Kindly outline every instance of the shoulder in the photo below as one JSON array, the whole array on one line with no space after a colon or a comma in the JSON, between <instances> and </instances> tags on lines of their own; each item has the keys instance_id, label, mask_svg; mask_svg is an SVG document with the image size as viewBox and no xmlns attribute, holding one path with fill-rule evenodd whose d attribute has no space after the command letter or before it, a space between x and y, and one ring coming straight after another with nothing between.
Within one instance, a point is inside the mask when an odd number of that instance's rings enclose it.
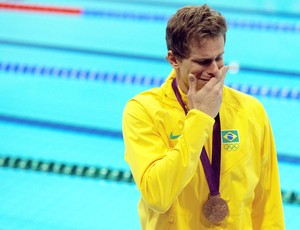
<instances>
[{"instance_id":1,"label":"shoulder","mask_svg":"<svg viewBox=\"0 0 300 230\"><path fill-rule=\"evenodd\" d=\"M151 89L144 91L134 96L131 100L138 101L142 103L150 100L152 101L154 100L158 100L160 98L161 90L160 88L151 88Z\"/></svg>"},{"instance_id":2,"label":"shoulder","mask_svg":"<svg viewBox=\"0 0 300 230\"><path fill-rule=\"evenodd\" d=\"M162 99L162 93L160 88L153 88L148 90L147 90L140 93L136 95L128 101L124 109L124 113L129 113L134 114L139 113L137 114L144 113L148 113L156 108L160 107L160 106Z\"/></svg>"},{"instance_id":3,"label":"shoulder","mask_svg":"<svg viewBox=\"0 0 300 230\"><path fill-rule=\"evenodd\" d=\"M138 104L145 107L146 108L154 109L156 107L169 107L170 105L176 98L172 88L172 82L175 77L175 73L173 69L171 72L160 87L152 88L148 90L142 92L138 94L134 97L127 103L132 104Z\"/></svg>"},{"instance_id":4,"label":"shoulder","mask_svg":"<svg viewBox=\"0 0 300 230\"><path fill-rule=\"evenodd\" d=\"M223 101L225 107L229 108L238 112L246 114L248 116L254 116L263 115L266 113L264 107L260 101L256 98L252 96L239 91L225 86L224 88Z\"/></svg>"}]
</instances>

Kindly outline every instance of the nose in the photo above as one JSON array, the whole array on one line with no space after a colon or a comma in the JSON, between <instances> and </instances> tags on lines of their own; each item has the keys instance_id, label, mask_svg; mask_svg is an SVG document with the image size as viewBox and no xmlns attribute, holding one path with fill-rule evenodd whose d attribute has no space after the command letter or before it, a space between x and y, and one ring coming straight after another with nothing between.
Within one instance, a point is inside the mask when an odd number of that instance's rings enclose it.
<instances>
[{"instance_id":1,"label":"nose","mask_svg":"<svg viewBox=\"0 0 300 230\"><path fill-rule=\"evenodd\" d=\"M216 76L217 72L218 74L219 68L217 63L215 60L211 62L207 67L206 71L209 75Z\"/></svg>"}]
</instances>

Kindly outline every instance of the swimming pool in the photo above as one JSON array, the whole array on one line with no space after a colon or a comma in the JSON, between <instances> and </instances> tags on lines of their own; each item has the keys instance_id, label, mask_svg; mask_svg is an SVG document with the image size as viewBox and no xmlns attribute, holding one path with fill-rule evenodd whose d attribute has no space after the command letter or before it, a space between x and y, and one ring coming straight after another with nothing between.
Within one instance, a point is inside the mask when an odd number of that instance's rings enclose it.
<instances>
[{"instance_id":1,"label":"swimming pool","mask_svg":"<svg viewBox=\"0 0 300 230\"><path fill-rule=\"evenodd\" d=\"M0 13L0 99L0 160L1 188L0 225L1 229L120 229L128 225L132 229L140 229L136 208L139 194L127 173L130 169L123 159L123 142L121 134L121 120L123 108L127 101L138 92L160 84L171 70L164 58L166 53L164 33L167 18L179 7L199 1L109 1L94 0L34 1L4 1ZM284 208L287 229L295 229L300 223L294 215L300 211L298 195L300 188L294 178L300 174L299 129L300 97L300 70L298 52L300 48L299 38L300 30L300 4L296 1L289 1L289 5L282 1L243 1L242 5L236 6L233 1L220 2L206 1L226 15L229 26L225 54L226 63L239 63L240 72L227 74L226 84L257 97L264 104L272 123L278 152L282 191L285 198ZM28 10L12 10L9 4L24 4ZM46 6L71 9L68 13L55 12Z\"/></svg>"}]
</instances>

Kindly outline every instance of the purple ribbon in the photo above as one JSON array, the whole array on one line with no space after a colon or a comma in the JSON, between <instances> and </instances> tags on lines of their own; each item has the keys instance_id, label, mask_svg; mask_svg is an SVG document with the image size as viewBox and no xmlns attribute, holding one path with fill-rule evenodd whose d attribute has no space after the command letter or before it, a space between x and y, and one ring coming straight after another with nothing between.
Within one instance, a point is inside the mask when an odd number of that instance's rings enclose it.
<instances>
[{"instance_id":1,"label":"purple ribbon","mask_svg":"<svg viewBox=\"0 0 300 230\"><path fill-rule=\"evenodd\" d=\"M221 136L220 134L221 132L219 114L215 117L215 121L213 129L213 134L212 157L212 165L211 165L206 151L204 145L203 147L200 156L207 182L209 187L211 197L212 196L219 195L220 173L221 151ZM177 86L176 77L172 82L172 87L176 97L179 103L183 109L186 115L188 112L185 106Z\"/></svg>"},{"instance_id":2,"label":"purple ribbon","mask_svg":"<svg viewBox=\"0 0 300 230\"><path fill-rule=\"evenodd\" d=\"M186 107L187 106L185 106L180 93L178 89L177 82L176 83L176 78L174 78L172 82L172 87L178 101L183 109L186 115L188 112L188 111Z\"/></svg>"}]
</instances>

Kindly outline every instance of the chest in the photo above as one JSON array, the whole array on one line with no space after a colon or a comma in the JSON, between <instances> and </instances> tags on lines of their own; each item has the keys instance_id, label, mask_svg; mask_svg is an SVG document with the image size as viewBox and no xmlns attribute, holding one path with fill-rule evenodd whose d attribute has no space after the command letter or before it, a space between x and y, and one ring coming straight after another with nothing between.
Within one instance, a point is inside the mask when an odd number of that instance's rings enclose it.
<instances>
[{"instance_id":1,"label":"chest","mask_svg":"<svg viewBox=\"0 0 300 230\"><path fill-rule=\"evenodd\" d=\"M243 159L247 160L249 164L256 164L259 158L262 140L261 139L261 130L244 115L234 111L222 110L220 112L220 122L221 156L221 174L223 174L234 167ZM163 137L168 148L173 148L179 141L185 127L185 121L186 117L185 113L177 108L175 108L166 110L160 118L159 126ZM208 156L211 161L212 158L212 146L214 145L212 135L207 138L207 139L204 145ZM188 135L188 130L185 130L185 135ZM197 129L197 125L192 128Z\"/></svg>"}]
</instances>

